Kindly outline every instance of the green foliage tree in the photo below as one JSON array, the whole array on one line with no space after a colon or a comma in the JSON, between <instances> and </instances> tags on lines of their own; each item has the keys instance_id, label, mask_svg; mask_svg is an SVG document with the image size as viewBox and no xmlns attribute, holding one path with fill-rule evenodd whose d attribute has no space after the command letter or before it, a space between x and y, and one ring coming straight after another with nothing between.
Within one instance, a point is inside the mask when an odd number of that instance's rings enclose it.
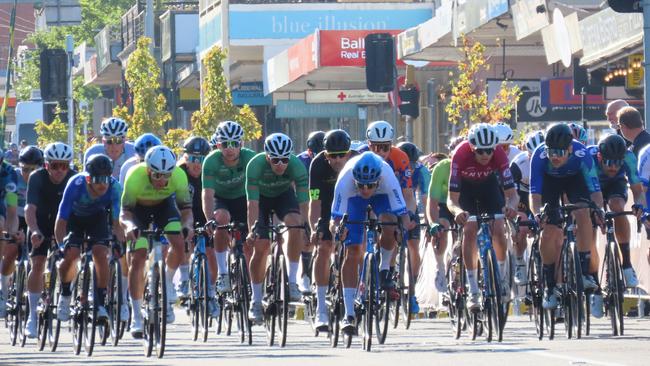
<instances>
[{"instance_id":1,"label":"green foliage tree","mask_svg":"<svg viewBox=\"0 0 650 366\"><path fill-rule=\"evenodd\" d=\"M220 122L226 120L233 120L241 124L244 130L244 141L250 141L260 138L262 133L262 128L255 115L248 105L244 105L241 109L232 104L232 99L230 91L227 85L223 70L223 62L226 56L225 51L219 47L213 47L203 60L203 64L206 71L206 75L202 85L202 89L204 94L204 102L200 110L193 113L191 121L193 134L207 138L211 136Z\"/></svg>"},{"instance_id":2,"label":"green foliage tree","mask_svg":"<svg viewBox=\"0 0 650 366\"><path fill-rule=\"evenodd\" d=\"M56 111L56 117L49 125L42 121L36 121L34 129L38 137L37 140L37 144L42 148L51 143L56 142L68 143L68 124L62 121L60 117L61 110L58 107ZM89 148L91 143L88 135L84 135L83 130L83 115L80 123L75 124L75 129L73 137L73 150L76 154L73 161L77 166L81 166L82 153Z\"/></svg>"},{"instance_id":3,"label":"green foliage tree","mask_svg":"<svg viewBox=\"0 0 650 366\"><path fill-rule=\"evenodd\" d=\"M116 107L113 111L113 115L120 117L129 122L128 138L133 139L144 133L149 132L160 136L164 135L164 124L172 118L166 109L166 100L163 94L159 92L160 84L159 80L160 69L149 48L152 39L146 37L142 37L138 40L136 49L129 57L126 68L125 77L133 97L133 114L129 114L128 107Z\"/></svg>"}]
</instances>

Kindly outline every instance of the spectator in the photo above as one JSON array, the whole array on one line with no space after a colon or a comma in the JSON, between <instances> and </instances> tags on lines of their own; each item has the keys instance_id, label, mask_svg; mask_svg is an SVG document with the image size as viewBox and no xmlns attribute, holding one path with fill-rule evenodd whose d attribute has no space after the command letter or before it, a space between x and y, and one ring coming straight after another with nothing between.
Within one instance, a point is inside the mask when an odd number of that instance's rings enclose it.
<instances>
[{"instance_id":1,"label":"spectator","mask_svg":"<svg viewBox=\"0 0 650 366\"><path fill-rule=\"evenodd\" d=\"M650 144L650 134L644 128L644 124L641 115L637 109L633 107L628 106L618 110L617 117L620 127L620 131L624 138L633 143L629 148L635 155L638 159L640 150L647 145Z\"/></svg>"},{"instance_id":2,"label":"spectator","mask_svg":"<svg viewBox=\"0 0 650 366\"><path fill-rule=\"evenodd\" d=\"M10 146L9 150L7 150L4 154L4 159L9 163L15 166L19 165L18 164L18 158L19 154L18 147L14 142Z\"/></svg>"},{"instance_id":3,"label":"spectator","mask_svg":"<svg viewBox=\"0 0 650 366\"><path fill-rule=\"evenodd\" d=\"M23 151L21 150L28 146L28 143L26 139L22 139L20 142L20 150Z\"/></svg>"},{"instance_id":4,"label":"spectator","mask_svg":"<svg viewBox=\"0 0 650 366\"><path fill-rule=\"evenodd\" d=\"M621 99L617 99L607 104L606 113L607 119L610 123L610 126L612 129L619 130L620 126L619 127L618 112L623 108L629 106L629 105L626 101Z\"/></svg>"}]
</instances>

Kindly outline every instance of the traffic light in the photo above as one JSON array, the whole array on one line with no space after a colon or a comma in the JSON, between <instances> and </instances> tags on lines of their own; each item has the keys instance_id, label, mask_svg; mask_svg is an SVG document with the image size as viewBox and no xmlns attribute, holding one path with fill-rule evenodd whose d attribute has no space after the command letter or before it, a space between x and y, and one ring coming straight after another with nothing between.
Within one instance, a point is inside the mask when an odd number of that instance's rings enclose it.
<instances>
[{"instance_id":1,"label":"traffic light","mask_svg":"<svg viewBox=\"0 0 650 366\"><path fill-rule=\"evenodd\" d=\"M40 76L41 96L44 101L48 101L61 100L67 97L67 91L68 79L67 75L68 55L63 49L46 49L41 51L40 58Z\"/></svg>"},{"instance_id":2,"label":"traffic light","mask_svg":"<svg viewBox=\"0 0 650 366\"><path fill-rule=\"evenodd\" d=\"M610 8L616 12L623 13L642 13L643 9L641 5L641 0L608 0L608 5L609 3Z\"/></svg>"},{"instance_id":3,"label":"traffic light","mask_svg":"<svg viewBox=\"0 0 650 366\"><path fill-rule=\"evenodd\" d=\"M399 90L399 96L401 101L398 107L401 115L408 116L414 119L419 117L419 100L420 94L419 90L415 87L410 87Z\"/></svg>"},{"instance_id":4,"label":"traffic light","mask_svg":"<svg viewBox=\"0 0 650 366\"><path fill-rule=\"evenodd\" d=\"M375 33L365 36L366 68L366 79L367 89L373 92L388 92L394 90L395 76L395 62L394 43L392 35L385 33Z\"/></svg>"}]
</instances>

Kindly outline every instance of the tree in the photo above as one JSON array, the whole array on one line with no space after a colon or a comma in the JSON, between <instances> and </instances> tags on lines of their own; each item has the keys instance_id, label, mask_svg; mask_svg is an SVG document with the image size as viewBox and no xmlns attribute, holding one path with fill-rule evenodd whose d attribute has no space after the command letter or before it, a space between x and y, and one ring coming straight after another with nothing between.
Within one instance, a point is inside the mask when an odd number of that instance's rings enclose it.
<instances>
[{"instance_id":1,"label":"tree","mask_svg":"<svg viewBox=\"0 0 650 366\"><path fill-rule=\"evenodd\" d=\"M183 153L182 146L185 139L193 135L193 131L182 129L169 129L164 135L162 139L162 143L166 146L172 149L179 158Z\"/></svg>"},{"instance_id":2,"label":"tree","mask_svg":"<svg viewBox=\"0 0 650 366\"><path fill-rule=\"evenodd\" d=\"M36 121L34 128L38 137L37 144L42 148L53 142L63 142L67 144L68 140L68 123L62 122L60 117L61 109L57 107L56 112L56 116L52 122L53 123L48 124L42 121ZM77 153L73 160L76 166L81 166L81 161L83 157L83 152L87 150L90 146L91 142L88 135L83 135L83 119L78 123L74 125L75 130L73 137L73 150Z\"/></svg>"},{"instance_id":3,"label":"tree","mask_svg":"<svg viewBox=\"0 0 650 366\"><path fill-rule=\"evenodd\" d=\"M136 50L129 56L125 73L125 78L132 94L133 106L133 112L131 116L126 106L114 108L113 115L120 117L129 122L128 137L133 140L144 133L149 132L160 136L164 135L164 124L172 118L166 109L166 100L163 94L159 92L160 84L159 80L160 69L149 48L152 39L146 37L142 37L138 40Z\"/></svg>"},{"instance_id":4,"label":"tree","mask_svg":"<svg viewBox=\"0 0 650 366\"><path fill-rule=\"evenodd\" d=\"M504 81L499 92L492 102L488 102L485 83L478 75L489 69L485 55L485 46L478 42L473 42L463 34L461 51L464 57L458 64L458 79L451 82L451 95L450 100L445 109L448 114L449 121L455 124L462 122L468 128L470 123L483 122L493 123L506 120L511 117L511 113L520 97L521 93L518 86L510 86Z\"/></svg>"},{"instance_id":5,"label":"tree","mask_svg":"<svg viewBox=\"0 0 650 366\"><path fill-rule=\"evenodd\" d=\"M203 64L206 71L206 75L202 85L202 89L204 94L204 102L200 110L193 113L191 121L193 134L202 137L209 138L214 132L219 122L226 120L233 120L238 122L244 128L244 141L250 141L260 138L262 133L262 129L255 115L248 105L244 105L241 109L233 105L230 91L227 86L226 79L223 72L223 64L226 54L220 47L213 47L203 60Z\"/></svg>"}]
</instances>

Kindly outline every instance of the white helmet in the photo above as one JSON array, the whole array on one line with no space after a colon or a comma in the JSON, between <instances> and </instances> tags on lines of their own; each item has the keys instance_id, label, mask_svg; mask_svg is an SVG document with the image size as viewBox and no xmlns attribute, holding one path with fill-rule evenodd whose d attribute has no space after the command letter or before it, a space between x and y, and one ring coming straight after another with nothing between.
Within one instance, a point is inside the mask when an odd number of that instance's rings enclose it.
<instances>
[{"instance_id":1,"label":"white helmet","mask_svg":"<svg viewBox=\"0 0 650 366\"><path fill-rule=\"evenodd\" d=\"M512 144L514 140L514 134L510 126L504 123L500 122L501 123L498 123L493 126L499 140L499 144Z\"/></svg>"},{"instance_id":2,"label":"white helmet","mask_svg":"<svg viewBox=\"0 0 650 366\"><path fill-rule=\"evenodd\" d=\"M499 142L498 138L494 129L494 127L486 123L480 123L471 127L468 133L468 140L471 145L476 148L484 149L489 148L494 148Z\"/></svg>"},{"instance_id":3,"label":"white helmet","mask_svg":"<svg viewBox=\"0 0 650 366\"><path fill-rule=\"evenodd\" d=\"M287 135L280 133L274 133L266 137L264 144L264 152L271 157L275 157L284 158L289 157L293 149L293 144L291 139Z\"/></svg>"},{"instance_id":4,"label":"white helmet","mask_svg":"<svg viewBox=\"0 0 650 366\"><path fill-rule=\"evenodd\" d=\"M368 141L377 142L391 142L394 136L394 131L392 126L388 122L380 120L373 122L367 127L366 134Z\"/></svg>"},{"instance_id":5,"label":"white helmet","mask_svg":"<svg viewBox=\"0 0 650 366\"><path fill-rule=\"evenodd\" d=\"M166 174L171 173L174 169L176 165L176 157L172 150L165 146L159 145L160 146L155 146L149 149L146 154L144 159L148 168L152 171L156 173L161 173Z\"/></svg>"},{"instance_id":6,"label":"white helmet","mask_svg":"<svg viewBox=\"0 0 650 366\"><path fill-rule=\"evenodd\" d=\"M223 121L217 126L215 134L218 142L233 141L241 141L244 133L243 128L238 123L231 121Z\"/></svg>"},{"instance_id":7,"label":"white helmet","mask_svg":"<svg viewBox=\"0 0 650 366\"><path fill-rule=\"evenodd\" d=\"M538 146L544 143L545 139L544 132L542 131L531 132L527 137L526 142L526 147L529 153L532 154Z\"/></svg>"},{"instance_id":8,"label":"white helmet","mask_svg":"<svg viewBox=\"0 0 650 366\"><path fill-rule=\"evenodd\" d=\"M101 123L100 132L103 137L126 137L128 129L128 124L123 120L119 118L111 117L105 120Z\"/></svg>"},{"instance_id":9,"label":"white helmet","mask_svg":"<svg viewBox=\"0 0 650 366\"><path fill-rule=\"evenodd\" d=\"M71 148L68 145L61 142L55 142L47 145L44 150L44 156L46 161L71 161L73 157L73 153Z\"/></svg>"}]
</instances>

